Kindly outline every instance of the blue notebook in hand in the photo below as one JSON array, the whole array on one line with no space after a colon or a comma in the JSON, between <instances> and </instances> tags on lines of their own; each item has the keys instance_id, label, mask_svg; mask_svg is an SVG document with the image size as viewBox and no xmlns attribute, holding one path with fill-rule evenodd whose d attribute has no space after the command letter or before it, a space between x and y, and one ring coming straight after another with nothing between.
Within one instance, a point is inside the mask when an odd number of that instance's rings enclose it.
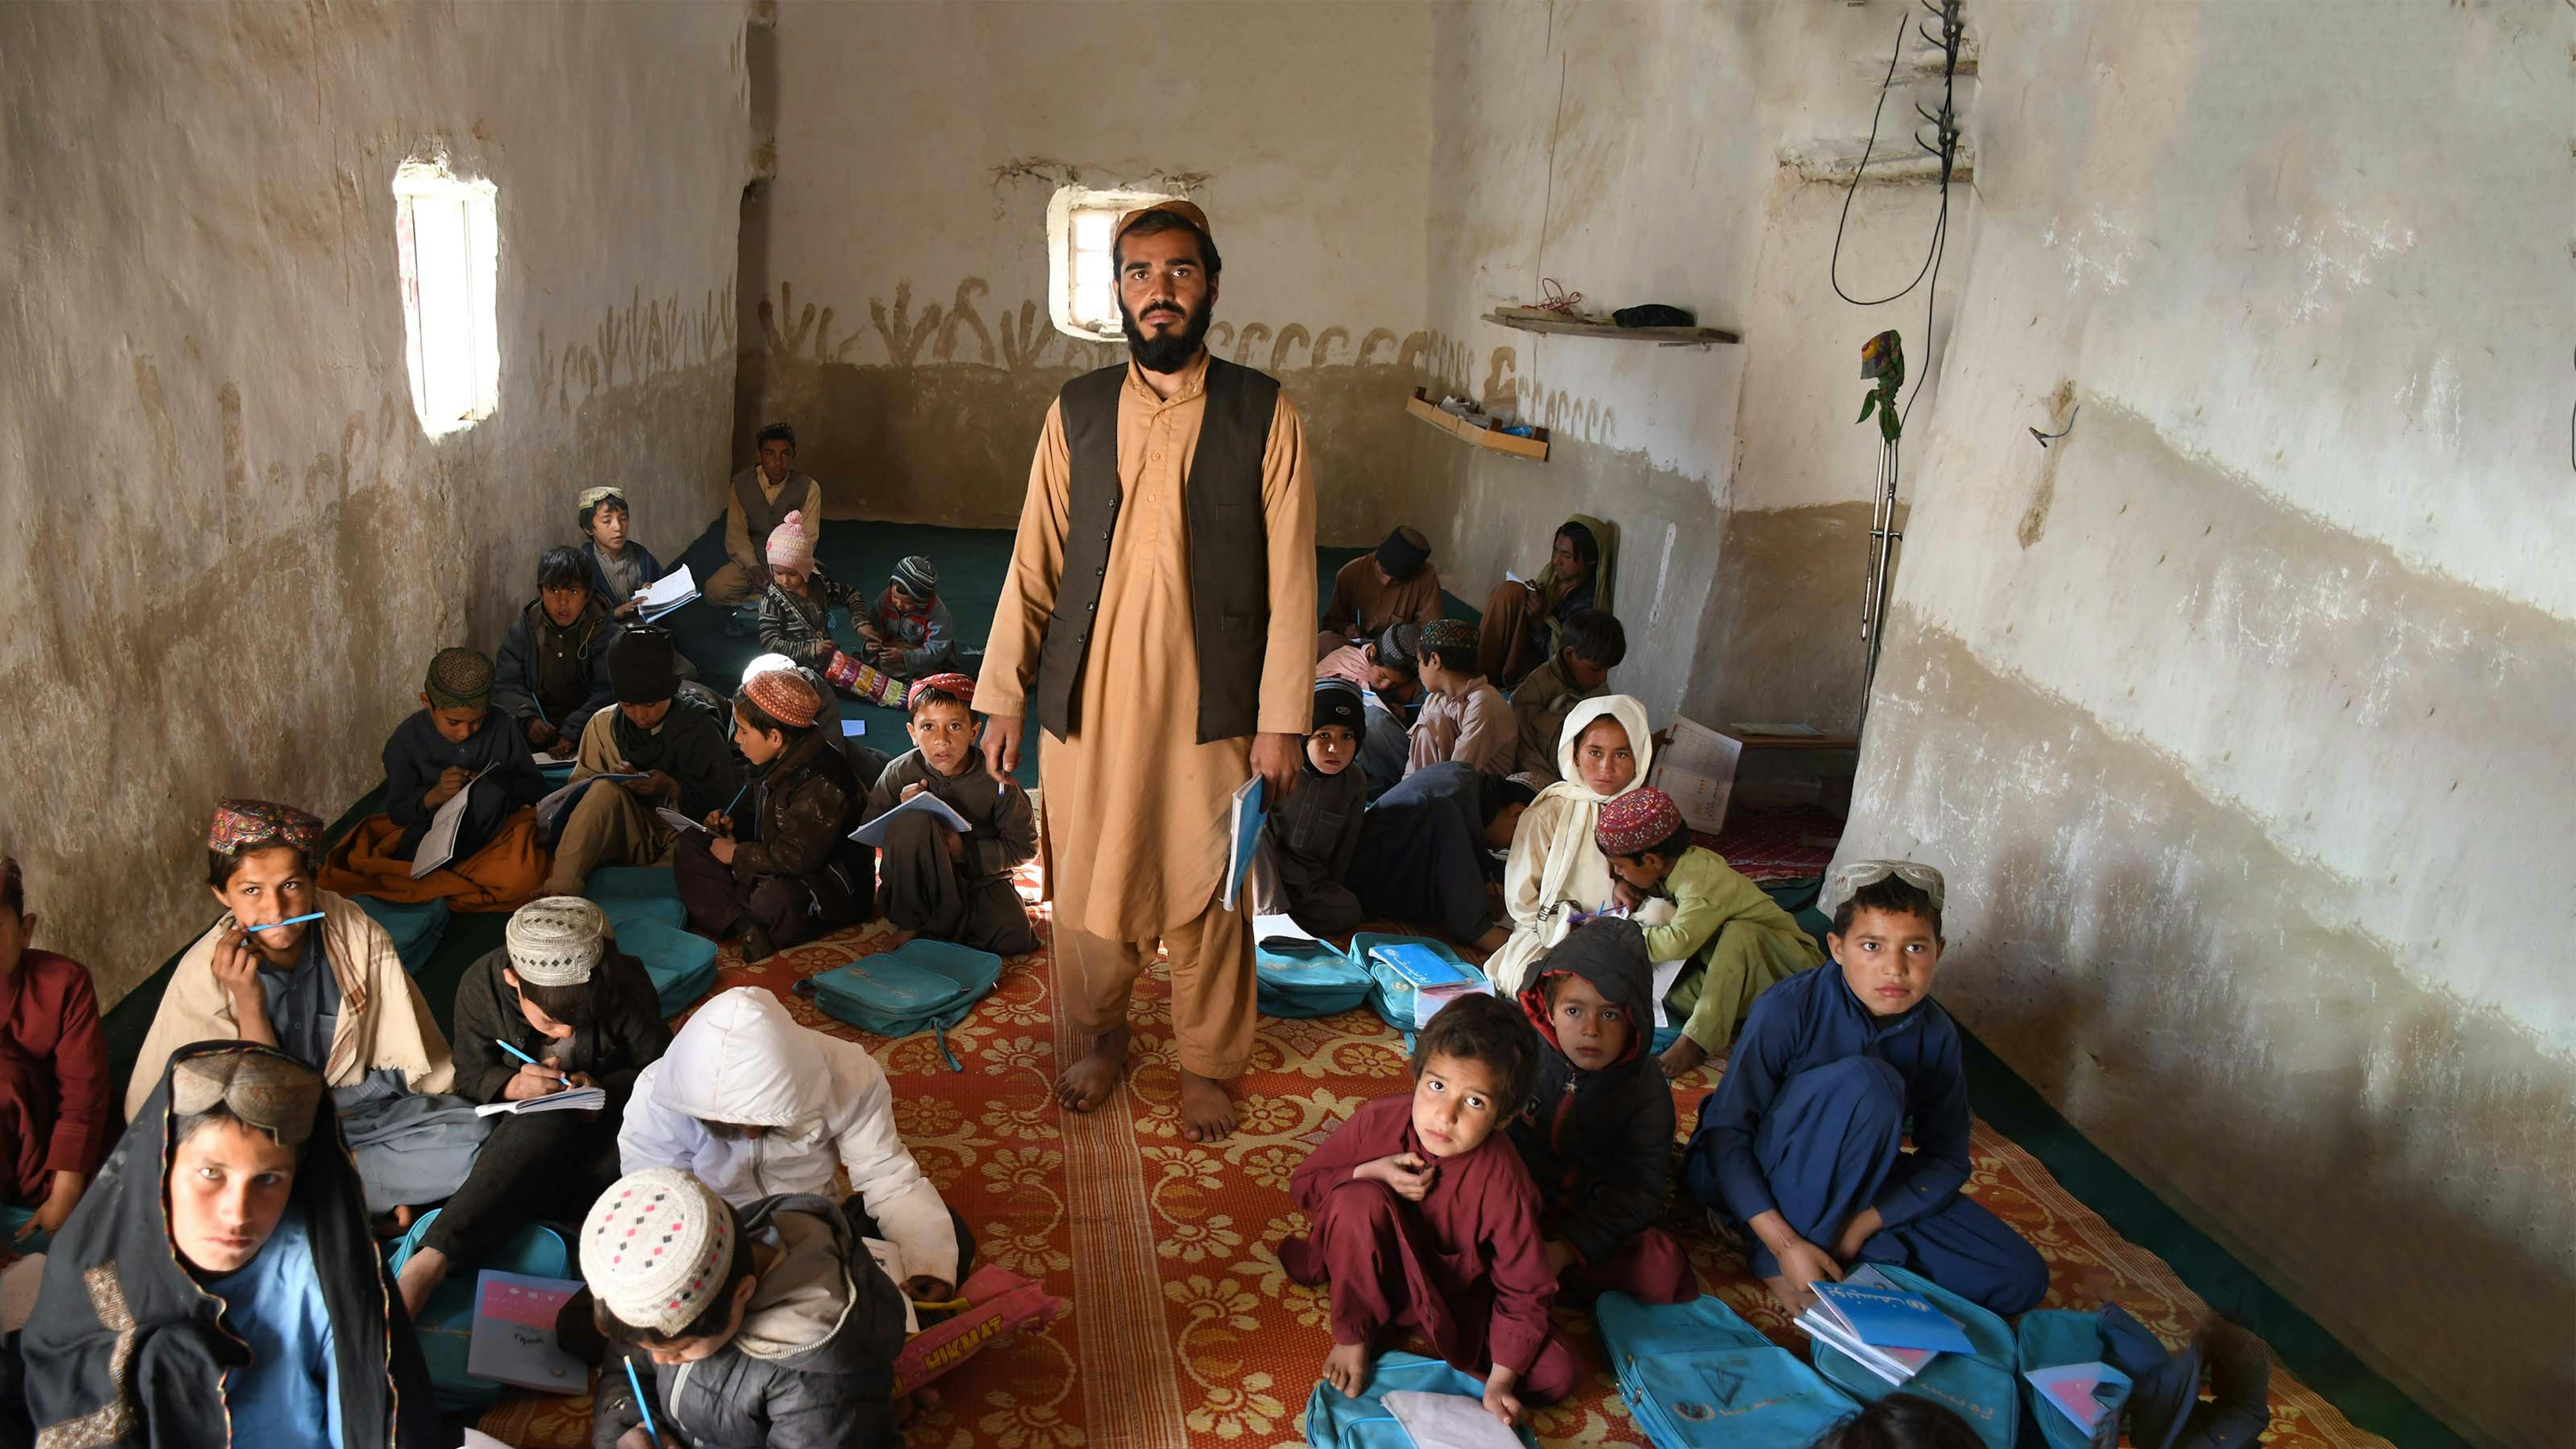
<instances>
[{"instance_id":1,"label":"blue notebook in hand","mask_svg":"<svg viewBox=\"0 0 2576 1449\"><path fill-rule=\"evenodd\" d=\"M1838 1282L1819 1282L1812 1285L1822 1305L1861 1342L1875 1347L1931 1350L1938 1352L1973 1353L1974 1346L1961 1326L1921 1296L1909 1292Z\"/></svg>"}]
</instances>

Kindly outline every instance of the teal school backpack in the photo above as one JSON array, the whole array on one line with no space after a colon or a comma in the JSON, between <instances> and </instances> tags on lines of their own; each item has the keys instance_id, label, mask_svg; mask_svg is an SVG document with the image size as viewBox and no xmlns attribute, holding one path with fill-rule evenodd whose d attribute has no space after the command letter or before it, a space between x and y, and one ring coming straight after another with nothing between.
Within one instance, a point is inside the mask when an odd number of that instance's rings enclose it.
<instances>
[{"instance_id":1,"label":"teal school backpack","mask_svg":"<svg viewBox=\"0 0 2576 1449\"><path fill-rule=\"evenodd\" d=\"M561 1230L541 1222L522 1228L485 1260L476 1264L455 1264L425 1304L414 1325L439 1410L452 1417L478 1414L498 1401L506 1386L494 1381L474 1377L466 1372L473 1327L476 1289L480 1269L559 1279L574 1277L571 1252ZM398 1275L439 1213L435 1209L417 1219L410 1230L393 1245L388 1273Z\"/></svg>"},{"instance_id":2,"label":"teal school backpack","mask_svg":"<svg viewBox=\"0 0 2576 1449\"><path fill-rule=\"evenodd\" d=\"M1811 1357L1817 1372L1862 1401L1874 1401L1890 1393L1905 1392L1943 1404L1964 1419L1989 1449L2014 1449L2021 1401L2017 1343L2013 1331L1999 1316L1901 1267L1883 1263L1871 1265L1900 1289L1921 1295L1965 1330L1974 1348L1973 1354L1941 1353L1902 1386L1894 1386L1821 1340L1811 1343Z\"/></svg>"},{"instance_id":3,"label":"teal school backpack","mask_svg":"<svg viewBox=\"0 0 2576 1449\"><path fill-rule=\"evenodd\" d=\"M719 951L716 943L693 933L650 919L631 919L616 926L614 934L618 947L641 962L655 987L659 1009L666 1020L680 1014L705 996L715 984Z\"/></svg>"},{"instance_id":4,"label":"teal school backpack","mask_svg":"<svg viewBox=\"0 0 2576 1449\"><path fill-rule=\"evenodd\" d=\"M1382 1404L1384 1394L1399 1390L1463 1395L1481 1401L1483 1382L1441 1361L1398 1351L1377 1356L1367 1385L1357 1397L1348 1397L1320 1379L1310 1394L1303 1428L1305 1441L1313 1449L1415 1449L1413 1438ZM1536 1441L1526 1427L1512 1431L1521 1444L1536 1449Z\"/></svg>"},{"instance_id":5,"label":"teal school backpack","mask_svg":"<svg viewBox=\"0 0 2576 1449\"><path fill-rule=\"evenodd\" d=\"M924 1030L937 1031L939 1050L953 1072L965 1070L945 1042L944 1031L969 1015L976 1003L993 990L1003 966L1000 956L953 943L917 938L892 951L863 957L797 984L798 993L812 996L825 1014L879 1036L902 1037Z\"/></svg>"},{"instance_id":6,"label":"teal school backpack","mask_svg":"<svg viewBox=\"0 0 2576 1449\"><path fill-rule=\"evenodd\" d=\"M1402 1035L1409 1051L1416 1031L1414 1023L1414 988L1402 974L1373 959L1372 950L1380 945L1407 945L1421 947L1470 974L1481 975L1480 969L1468 963L1448 944L1432 938L1362 932L1353 938L1350 958L1363 968L1371 980L1365 998L1371 1008Z\"/></svg>"},{"instance_id":7,"label":"teal school backpack","mask_svg":"<svg viewBox=\"0 0 2576 1449\"><path fill-rule=\"evenodd\" d=\"M1777 1346L1716 1297L1705 1295L1685 1304L1647 1305L1622 1292L1601 1295L1595 1308L1603 1345L1636 1423L1657 1449L1802 1449L1859 1407L1857 1403L1791 1352Z\"/></svg>"},{"instance_id":8,"label":"teal school backpack","mask_svg":"<svg viewBox=\"0 0 2576 1449\"><path fill-rule=\"evenodd\" d=\"M1256 941L1257 1009L1261 1015L1281 1019L1300 1019L1327 1016L1355 1008L1366 998L1372 982L1368 973L1357 961L1323 942L1280 942L1275 945Z\"/></svg>"}]
</instances>

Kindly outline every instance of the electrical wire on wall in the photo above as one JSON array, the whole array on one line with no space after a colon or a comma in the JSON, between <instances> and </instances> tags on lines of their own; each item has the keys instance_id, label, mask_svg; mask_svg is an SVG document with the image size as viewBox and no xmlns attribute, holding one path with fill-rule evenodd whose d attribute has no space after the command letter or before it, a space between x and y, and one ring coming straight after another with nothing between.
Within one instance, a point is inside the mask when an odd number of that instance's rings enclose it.
<instances>
[{"instance_id":1,"label":"electrical wire on wall","mask_svg":"<svg viewBox=\"0 0 2576 1449\"><path fill-rule=\"evenodd\" d=\"M1899 407L1893 393L1903 377L1901 337L1893 328L1874 336L1863 350L1863 375L1879 383L1863 406L1862 421L1876 414L1882 438L1864 600L1860 716L1865 721L1870 687L1879 657L1896 548L1903 535L1895 522L1900 481L1901 431L1928 371L1939 268L1944 255L1959 134L1955 97L1964 0L1923 0L1923 9L1941 21L1940 34L1919 28L1922 38L1944 52L1943 97L1938 113L1915 106L1930 129L1930 139L1918 128L1914 141L1939 162L1938 208L1922 266L1913 280L1885 297L1862 300L1844 289L1839 281L1839 257L1852 203L1866 174L1882 119L1885 100L1916 20L1910 11L1902 16L1866 141L1843 204L1829 265L1829 279L1838 297L1856 306L1873 307L1895 303L1922 286L1927 294L1922 354L1927 364Z\"/></svg>"}]
</instances>

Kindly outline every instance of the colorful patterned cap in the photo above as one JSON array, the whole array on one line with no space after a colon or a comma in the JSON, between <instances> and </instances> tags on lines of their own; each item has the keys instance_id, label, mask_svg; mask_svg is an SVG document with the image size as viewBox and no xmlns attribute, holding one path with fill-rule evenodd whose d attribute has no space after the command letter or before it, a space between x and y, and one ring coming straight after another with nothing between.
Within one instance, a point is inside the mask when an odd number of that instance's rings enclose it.
<instances>
[{"instance_id":1,"label":"colorful patterned cap","mask_svg":"<svg viewBox=\"0 0 2576 1449\"><path fill-rule=\"evenodd\" d=\"M174 1112L181 1117L198 1115L222 1103L242 1122L267 1134L282 1147L299 1147L309 1137L324 1084L318 1073L273 1049L246 1047L208 1052L179 1060L171 1071L171 1101Z\"/></svg>"},{"instance_id":2,"label":"colorful patterned cap","mask_svg":"<svg viewBox=\"0 0 2576 1449\"><path fill-rule=\"evenodd\" d=\"M539 898L517 909L505 926L505 945L512 969L524 984L543 987L579 985L588 981L603 954L608 921L601 907L583 897L563 895Z\"/></svg>"},{"instance_id":3,"label":"colorful patterned cap","mask_svg":"<svg viewBox=\"0 0 2576 1449\"><path fill-rule=\"evenodd\" d=\"M1444 618L1422 625L1419 638L1419 652L1425 657L1436 651L1474 650L1478 641L1475 627L1461 620Z\"/></svg>"},{"instance_id":4,"label":"colorful patterned cap","mask_svg":"<svg viewBox=\"0 0 2576 1449\"><path fill-rule=\"evenodd\" d=\"M492 693L495 669L491 659L477 651L460 646L439 650L430 661L423 688L433 708L450 709L486 705Z\"/></svg>"},{"instance_id":5,"label":"colorful patterned cap","mask_svg":"<svg viewBox=\"0 0 2576 1449\"><path fill-rule=\"evenodd\" d=\"M1661 845L1683 826L1683 816L1667 793L1652 787L1639 787L1601 804L1595 830L1596 844L1605 855L1633 857Z\"/></svg>"},{"instance_id":6,"label":"colorful patterned cap","mask_svg":"<svg viewBox=\"0 0 2576 1449\"><path fill-rule=\"evenodd\" d=\"M782 724L800 728L811 728L821 708L820 696L801 673L791 669L767 671L748 676L743 683L741 692L771 717Z\"/></svg>"},{"instance_id":7,"label":"colorful patterned cap","mask_svg":"<svg viewBox=\"0 0 2576 1449\"><path fill-rule=\"evenodd\" d=\"M256 843L270 842L298 850L310 860L319 859L323 822L313 815L285 804L235 797L218 803L206 842L210 851L232 854Z\"/></svg>"},{"instance_id":8,"label":"colorful patterned cap","mask_svg":"<svg viewBox=\"0 0 2576 1449\"><path fill-rule=\"evenodd\" d=\"M593 1205L582 1228L580 1254L581 1273L597 1299L622 1323L670 1338L694 1323L727 1287L737 1228L731 1209L692 1174L680 1169L656 1166L620 1178Z\"/></svg>"},{"instance_id":9,"label":"colorful patterned cap","mask_svg":"<svg viewBox=\"0 0 2576 1449\"><path fill-rule=\"evenodd\" d=\"M976 680L964 673L948 672L921 677L912 682L906 691L905 706L908 712L917 706L924 691L936 690L964 702L971 708Z\"/></svg>"},{"instance_id":10,"label":"colorful patterned cap","mask_svg":"<svg viewBox=\"0 0 2576 1449\"><path fill-rule=\"evenodd\" d=\"M915 555L904 558L893 569L890 581L915 599L927 600L935 597L940 576L935 565L927 557Z\"/></svg>"}]
</instances>

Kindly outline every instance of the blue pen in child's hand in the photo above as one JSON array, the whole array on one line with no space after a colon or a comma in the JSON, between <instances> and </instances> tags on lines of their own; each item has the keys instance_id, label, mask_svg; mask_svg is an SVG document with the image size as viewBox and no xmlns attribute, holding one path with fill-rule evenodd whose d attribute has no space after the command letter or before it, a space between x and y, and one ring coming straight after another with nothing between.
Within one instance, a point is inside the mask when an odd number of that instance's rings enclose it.
<instances>
[{"instance_id":1,"label":"blue pen in child's hand","mask_svg":"<svg viewBox=\"0 0 2576 1449\"><path fill-rule=\"evenodd\" d=\"M662 1442L642 1392L632 1357L622 1360L648 1437L657 1448Z\"/></svg>"},{"instance_id":2,"label":"blue pen in child's hand","mask_svg":"<svg viewBox=\"0 0 2576 1449\"><path fill-rule=\"evenodd\" d=\"M496 1038L494 1042L507 1052L529 1065L543 1068L547 1065L541 1062L507 1042ZM563 1080L559 1071L557 1075L558 1080Z\"/></svg>"},{"instance_id":3,"label":"blue pen in child's hand","mask_svg":"<svg viewBox=\"0 0 2576 1449\"><path fill-rule=\"evenodd\" d=\"M246 934L256 934L271 929L275 929L322 919L326 913L318 911L260 925L250 925L236 922L240 929Z\"/></svg>"}]
</instances>

